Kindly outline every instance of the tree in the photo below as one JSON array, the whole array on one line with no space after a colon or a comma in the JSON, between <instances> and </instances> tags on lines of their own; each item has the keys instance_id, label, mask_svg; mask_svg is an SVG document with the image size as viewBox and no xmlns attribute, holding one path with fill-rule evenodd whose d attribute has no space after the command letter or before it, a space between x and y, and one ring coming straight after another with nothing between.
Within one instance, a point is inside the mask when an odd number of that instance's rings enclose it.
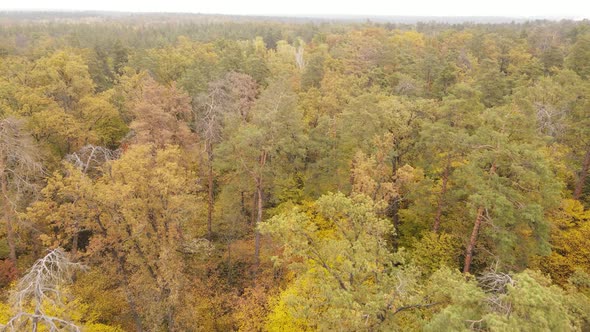
<instances>
[{"instance_id":1,"label":"tree","mask_svg":"<svg viewBox=\"0 0 590 332\"><path fill-rule=\"evenodd\" d=\"M226 142L220 146L220 154L226 163L238 174L251 180L255 195L256 224L262 223L264 204L269 200L265 198L265 191L272 190L277 191L283 189L278 186L277 175L281 174L284 180L294 176L294 172L304 153L303 149L305 138L302 131L302 115L296 107L296 96L291 90L287 83L283 81L270 82L268 88L264 90L255 105L249 121L235 120L226 129L229 133ZM260 233L255 229L255 257L258 264L260 248ZM291 186L289 181L285 190Z\"/></svg>"},{"instance_id":2,"label":"tree","mask_svg":"<svg viewBox=\"0 0 590 332\"><path fill-rule=\"evenodd\" d=\"M101 271L115 279L120 290L125 296L137 330L169 329L185 329L191 324L184 310L190 310L183 304L190 299L189 283L185 273L186 261L197 255L201 255L208 251L208 242L201 239L204 229L198 218L201 207L194 182L194 178L179 148L171 146L160 150L151 145L137 145L132 147L119 159L108 162L104 167L109 168L94 181L75 167L66 167L66 177L58 172L48 181L48 186L43 192L44 200L32 206L28 213L29 217L45 229L44 238L49 245L65 244L72 248L72 236L84 229L88 237L87 242L80 250L79 256L87 263L101 267ZM63 222L55 221L62 216Z\"/></svg>"},{"instance_id":3,"label":"tree","mask_svg":"<svg viewBox=\"0 0 590 332\"><path fill-rule=\"evenodd\" d=\"M293 281L281 294L268 320L267 326L269 330L367 330L395 328L394 320L397 314L413 307L407 305L413 295L413 274L394 265L397 257L390 252L385 239L392 231L391 223L377 216L375 203L365 195L357 195L349 198L340 193L324 195L313 203L294 208L290 211L276 216L259 226L262 232L270 234L281 246L282 255L274 261L285 264L295 273Z\"/></svg>"},{"instance_id":4,"label":"tree","mask_svg":"<svg viewBox=\"0 0 590 332\"><path fill-rule=\"evenodd\" d=\"M449 95L444 98L432 121L423 121L417 146L423 152L420 156L419 162L436 182L436 186L433 190L436 196L436 206L433 218L432 229L434 233L439 233L444 215L448 213L448 205L453 202L449 193L452 189L453 173L456 167L463 163L468 150L467 142L478 122L478 115L483 111L483 105L479 102L480 94L464 84L459 84L450 89Z\"/></svg>"},{"instance_id":5,"label":"tree","mask_svg":"<svg viewBox=\"0 0 590 332\"><path fill-rule=\"evenodd\" d=\"M561 285L567 285L568 281L577 270L590 274L590 253L586 244L588 236L590 236L590 211L586 210L579 201L570 199L564 199L561 203L560 207L551 213L549 217L551 221L551 237L552 253L547 257L539 257L539 263L540 267L544 272L549 273L553 281Z\"/></svg>"},{"instance_id":6,"label":"tree","mask_svg":"<svg viewBox=\"0 0 590 332\"><path fill-rule=\"evenodd\" d=\"M559 194L560 184L555 179L539 146L534 126L523 121L524 113L515 108L507 108L487 109L482 115L482 125L476 130L471 138L471 153L466 157L470 162L458 171L458 186L463 188L469 209L468 215L474 220L469 239L466 245L465 254L464 273L470 272L474 252L483 225L490 225L486 234L493 253L504 264L516 269L526 266L531 253L548 254L549 248L548 243L549 227L544 212L553 207Z\"/></svg>"},{"instance_id":7,"label":"tree","mask_svg":"<svg viewBox=\"0 0 590 332\"><path fill-rule=\"evenodd\" d=\"M577 36L576 41L566 59L566 66L574 71L583 78L590 78L590 66L588 65L590 58L590 33L587 33Z\"/></svg>"},{"instance_id":8,"label":"tree","mask_svg":"<svg viewBox=\"0 0 590 332\"><path fill-rule=\"evenodd\" d=\"M63 299L64 295L63 287L71 282L76 271L83 269L83 266L70 261L62 249L58 248L52 250L44 257L38 260L31 268L19 281L11 295L12 304L15 314L3 328L8 331L21 331L26 328L36 332L43 325L51 331L80 331L79 327L65 317L61 318L50 315L48 306L54 309L64 307ZM35 309L33 313L27 312L31 307Z\"/></svg>"},{"instance_id":9,"label":"tree","mask_svg":"<svg viewBox=\"0 0 590 332\"><path fill-rule=\"evenodd\" d=\"M53 99L66 111L74 109L77 103L83 97L90 94L94 91L94 85L88 71L88 68L81 56L71 51L66 51L62 50L37 60L34 67L29 74L29 78L32 86L40 89L45 94Z\"/></svg>"},{"instance_id":10,"label":"tree","mask_svg":"<svg viewBox=\"0 0 590 332\"><path fill-rule=\"evenodd\" d=\"M132 105L130 108L133 119L130 126L134 133L132 141L139 144L152 143L159 147L163 147L168 144L174 144L184 146L188 146L193 144L190 130L187 124L191 113L190 98L185 92L176 88L176 86L173 82L170 87L165 87L159 84L150 77L146 77L138 88L136 97L130 101Z\"/></svg>"},{"instance_id":11,"label":"tree","mask_svg":"<svg viewBox=\"0 0 590 332\"><path fill-rule=\"evenodd\" d=\"M214 180L215 176L214 171L215 147L222 139L224 125L227 118L240 118L246 122L250 117L250 109L254 102L257 90L256 82L248 75L231 72L222 79L209 84L209 90L207 94L203 94L197 97L195 115L195 126L202 139L204 140L204 148L207 156L206 161L207 167L208 209L208 235L211 239L212 233L212 223L214 204Z\"/></svg>"},{"instance_id":12,"label":"tree","mask_svg":"<svg viewBox=\"0 0 590 332\"><path fill-rule=\"evenodd\" d=\"M500 69L500 64L491 60L487 59L483 61L480 67L480 73L478 79L478 86L482 94L482 101L485 106L490 107L501 105L504 103L504 99L510 92L509 88L510 88L509 82L505 74Z\"/></svg>"},{"instance_id":13,"label":"tree","mask_svg":"<svg viewBox=\"0 0 590 332\"><path fill-rule=\"evenodd\" d=\"M51 248L60 247L68 249L74 259L78 259L81 245L81 235L88 236L91 229L91 225L96 216L95 207L95 199L92 180L87 173L89 168L84 167L78 168L73 165L65 163L63 170L57 171L47 180L47 184L41 191L42 198L29 206L27 213L27 217L35 222L43 233L39 238L46 246ZM91 167L91 162L86 165Z\"/></svg>"},{"instance_id":14,"label":"tree","mask_svg":"<svg viewBox=\"0 0 590 332\"><path fill-rule=\"evenodd\" d=\"M570 173L566 178L572 189L574 199L583 199L587 176L590 169L590 142L588 132L589 125L587 111L590 100L586 97L590 86L574 72L570 70L563 70L558 72L552 77L542 79L533 86L518 92L517 100L520 107L536 118L538 130L542 134L551 138L551 150L560 152L555 154L555 158L567 159L566 167ZM560 164L565 160L555 160L553 164Z\"/></svg>"},{"instance_id":15,"label":"tree","mask_svg":"<svg viewBox=\"0 0 590 332\"><path fill-rule=\"evenodd\" d=\"M539 273L531 270L526 270L520 273L505 273L494 270L485 271L478 279L466 280L458 273L445 268L434 273L426 287L426 294L434 301L438 301L440 305L433 307L434 315L425 323L424 330L429 331L451 328L458 331L482 330L493 331L518 330L535 330L540 328L545 330L582 331L587 314L580 310L579 303L569 300L570 294L557 286L550 285L550 281Z\"/></svg>"},{"instance_id":16,"label":"tree","mask_svg":"<svg viewBox=\"0 0 590 332\"><path fill-rule=\"evenodd\" d=\"M389 133L374 139L373 144L375 148L374 153L368 156L359 151L352 160L350 179L352 193L367 195L383 207L379 211L380 216L386 216L390 218L395 231L388 240L390 240L394 251L399 247L400 218L399 211L411 192L416 191L416 186L423 178L423 172L407 164L403 166L397 166L396 145L398 144L397 139L393 134Z\"/></svg>"},{"instance_id":17,"label":"tree","mask_svg":"<svg viewBox=\"0 0 590 332\"><path fill-rule=\"evenodd\" d=\"M81 122L81 128L87 135L83 144L94 144L104 146L111 148L116 148L128 130L118 111L110 101L112 93L106 92L99 95L88 96L81 99L76 112L74 112L76 119Z\"/></svg>"},{"instance_id":18,"label":"tree","mask_svg":"<svg viewBox=\"0 0 590 332\"><path fill-rule=\"evenodd\" d=\"M9 245L10 250L9 257L13 264L16 265L17 251L15 224L16 213L27 193L35 190L35 180L42 172L42 166L39 160L39 152L37 152L30 135L23 130L23 122L13 118L0 119L0 188L1 198L3 203L2 207L3 211L2 216L5 223L7 240Z\"/></svg>"},{"instance_id":19,"label":"tree","mask_svg":"<svg viewBox=\"0 0 590 332\"><path fill-rule=\"evenodd\" d=\"M195 218L201 207L195 194L194 176L183 162L181 150L172 146L159 151L152 146L140 145L128 150L121 158L111 163L109 172L97 181L93 189L98 213L89 225L92 233L86 252L90 259L118 277L119 283L127 298L137 329L142 330L166 329L171 330L188 328L192 323L182 311L190 309L183 304L190 298L189 283L184 272L186 265L185 257L203 254L208 244L199 240L204 230Z\"/></svg>"}]
</instances>

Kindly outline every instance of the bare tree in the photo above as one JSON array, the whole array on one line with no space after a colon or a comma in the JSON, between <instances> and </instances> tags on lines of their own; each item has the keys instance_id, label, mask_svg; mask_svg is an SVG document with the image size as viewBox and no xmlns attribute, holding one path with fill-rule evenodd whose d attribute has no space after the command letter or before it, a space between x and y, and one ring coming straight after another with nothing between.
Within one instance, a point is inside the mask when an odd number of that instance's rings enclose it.
<instances>
[{"instance_id":1,"label":"bare tree","mask_svg":"<svg viewBox=\"0 0 590 332\"><path fill-rule=\"evenodd\" d=\"M497 271L497 264L477 278L480 285L486 292L488 294L487 301L491 309L502 314L509 315L512 310L512 304L504 299L505 296L508 291L508 285L514 287L516 283L510 274Z\"/></svg>"},{"instance_id":2,"label":"bare tree","mask_svg":"<svg viewBox=\"0 0 590 332\"><path fill-rule=\"evenodd\" d=\"M36 332L40 326L44 326L52 332L63 331L80 331L80 328L70 321L46 314L45 306L64 307L62 287L71 282L76 271L85 268L81 265L70 261L62 249L58 248L51 251L44 257L38 260L31 268L28 273L21 278L11 295L12 306L16 313L1 330L6 331L20 331L27 329ZM27 312L28 308L34 308L34 313Z\"/></svg>"},{"instance_id":3,"label":"bare tree","mask_svg":"<svg viewBox=\"0 0 590 332\"><path fill-rule=\"evenodd\" d=\"M303 45L300 45L297 49L295 53L295 58L297 66L298 69L302 70L304 69L306 64L304 58L304 49Z\"/></svg>"},{"instance_id":4,"label":"bare tree","mask_svg":"<svg viewBox=\"0 0 590 332\"><path fill-rule=\"evenodd\" d=\"M83 147L78 151L66 156L65 160L71 163L85 174L93 171L97 171L100 166L109 161L117 159L120 154L120 150L112 150L105 147L92 145L90 144Z\"/></svg>"},{"instance_id":5,"label":"bare tree","mask_svg":"<svg viewBox=\"0 0 590 332\"><path fill-rule=\"evenodd\" d=\"M20 120L13 118L0 119L0 200L3 202L1 215L5 222L6 228L7 240L9 247L9 258L14 265L16 262L16 238L14 226L18 205L18 201L24 197L27 192L34 192L36 188L35 183L36 178L43 172L41 163L39 161L39 154L35 148L32 138L23 129L23 124Z\"/></svg>"}]
</instances>

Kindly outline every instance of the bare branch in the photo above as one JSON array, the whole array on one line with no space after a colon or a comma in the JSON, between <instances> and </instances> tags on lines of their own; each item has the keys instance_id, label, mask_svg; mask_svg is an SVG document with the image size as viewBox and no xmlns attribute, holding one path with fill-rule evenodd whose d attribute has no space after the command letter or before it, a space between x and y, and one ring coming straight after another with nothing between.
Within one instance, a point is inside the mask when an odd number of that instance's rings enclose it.
<instances>
[{"instance_id":1,"label":"bare branch","mask_svg":"<svg viewBox=\"0 0 590 332\"><path fill-rule=\"evenodd\" d=\"M90 171L98 170L104 163L119 158L121 151L119 150L111 150L105 147L90 145L90 144L83 147L78 151L66 156L65 160L69 162L86 174Z\"/></svg>"},{"instance_id":2,"label":"bare branch","mask_svg":"<svg viewBox=\"0 0 590 332\"><path fill-rule=\"evenodd\" d=\"M32 325L33 331L36 331L38 325L45 325L51 331L80 331L80 329L73 323L63 319L45 314L44 306L48 304L54 306L63 307L61 287L66 284L71 283L74 275L77 270L86 269L82 264L71 262L60 247L51 251L44 257L38 260L31 268L28 273L20 279L11 295L11 300L13 308L17 312L2 329L4 331L21 331L24 326ZM32 307L34 308L34 313L29 313L25 310Z\"/></svg>"}]
</instances>

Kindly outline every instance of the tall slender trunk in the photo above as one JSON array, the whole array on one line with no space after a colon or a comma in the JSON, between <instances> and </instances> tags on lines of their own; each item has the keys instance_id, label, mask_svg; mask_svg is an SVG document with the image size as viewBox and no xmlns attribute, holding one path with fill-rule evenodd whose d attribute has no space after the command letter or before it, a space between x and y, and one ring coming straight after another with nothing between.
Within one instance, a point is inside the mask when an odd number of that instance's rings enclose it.
<instances>
[{"instance_id":1,"label":"tall slender trunk","mask_svg":"<svg viewBox=\"0 0 590 332\"><path fill-rule=\"evenodd\" d=\"M117 257L116 251L110 250L112 256L118 264L118 269L123 279L122 281L123 287L132 317L135 324L135 328L137 332L143 332L143 325L141 317L139 314L138 307L136 302L134 296L129 288L130 283L128 277L128 272L125 267L125 263L122 257Z\"/></svg>"},{"instance_id":2,"label":"tall slender trunk","mask_svg":"<svg viewBox=\"0 0 590 332\"><path fill-rule=\"evenodd\" d=\"M444 199L446 194L450 169L450 157L447 161L442 177L442 187L438 199L434 225L433 226L433 232L438 233L440 226L443 208L444 208Z\"/></svg>"},{"instance_id":3,"label":"tall slender trunk","mask_svg":"<svg viewBox=\"0 0 590 332\"><path fill-rule=\"evenodd\" d=\"M127 301L130 309L132 318L134 322L136 331L139 332L143 332L142 320L139 314L138 308L134 298L129 289L129 287L126 283L123 287L125 292Z\"/></svg>"},{"instance_id":4,"label":"tall slender trunk","mask_svg":"<svg viewBox=\"0 0 590 332\"><path fill-rule=\"evenodd\" d=\"M257 215L255 227L255 263L257 267L259 265L260 243L260 233L257 228L262 220L263 208L262 185L260 177L257 180Z\"/></svg>"},{"instance_id":5,"label":"tall slender trunk","mask_svg":"<svg viewBox=\"0 0 590 332\"><path fill-rule=\"evenodd\" d=\"M257 202L257 191L254 191L252 201L252 208L250 212L250 218L249 223L250 225L255 224L256 220Z\"/></svg>"},{"instance_id":6,"label":"tall slender trunk","mask_svg":"<svg viewBox=\"0 0 590 332\"><path fill-rule=\"evenodd\" d=\"M72 242L72 248L71 252L74 259L77 259L77 253L79 245L79 228L77 224L73 227L75 227Z\"/></svg>"},{"instance_id":7,"label":"tall slender trunk","mask_svg":"<svg viewBox=\"0 0 590 332\"><path fill-rule=\"evenodd\" d=\"M233 280L232 268L231 251L231 240L228 240L227 247L228 256L227 260L228 272L228 284L231 285Z\"/></svg>"},{"instance_id":8,"label":"tall slender trunk","mask_svg":"<svg viewBox=\"0 0 590 332\"><path fill-rule=\"evenodd\" d=\"M262 150L259 159L259 173L255 177L256 186L257 208L257 213L255 227L255 264L257 268L260 260L259 258L260 254L260 238L261 236L258 230L258 225L262 222L263 208L263 197L262 172L265 167L267 161L268 155L266 151Z\"/></svg>"},{"instance_id":9,"label":"tall slender trunk","mask_svg":"<svg viewBox=\"0 0 590 332\"><path fill-rule=\"evenodd\" d=\"M12 207L9 200L8 187L8 180L6 175L6 171L3 166L0 170L0 184L3 203L4 214L4 218L6 223L6 228L7 240L9 248L9 258L12 263L16 266L16 244L14 231L12 221Z\"/></svg>"},{"instance_id":10,"label":"tall slender trunk","mask_svg":"<svg viewBox=\"0 0 590 332\"><path fill-rule=\"evenodd\" d=\"M389 204L387 210L387 216L391 218L393 224L394 232L393 236L391 237L393 250L397 251L399 244L399 236L400 238L399 229L399 213L401 197L400 198L399 194L393 198L389 200ZM396 176L400 163L401 165L401 156L397 155L391 158L391 164L392 176ZM399 141L394 140L394 145L396 150L399 150Z\"/></svg>"},{"instance_id":11,"label":"tall slender trunk","mask_svg":"<svg viewBox=\"0 0 590 332\"><path fill-rule=\"evenodd\" d=\"M399 218L400 198L398 195L389 201L389 205L387 209L387 216L391 218L394 230L394 234L391 238L391 242L393 250L397 251L399 244Z\"/></svg>"},{"instance_id":12,"label":"tall slender trunk","mask_svg":"<svg viewBox=\"0 0 590 332\"><path fill-rule=\"evenodd\" d=\"M473 251L475 247L477 238L483 217L484 209L482 206L478 210L476 218L469 242L466 248L465 255L465 260L464 264L463 273L469 273L470 271L473 255Z\"/></svg>"},{"instance_id":13,"label":"tall slender trunk","mask_svg":"<svg viewBox=\"0 0 590 332\"><path fill-rule=\"evenodd\" d=\"M42 244L41 241L34 241L31 246L31 256L34 257L40 257L45 251L45 249ZM28 235L31 238L38 238L41 233L41 232L35 229L31 229L33 230L29 230Z\"/></svg>"},{"instance_id":14,"label":"tall slender trunk","mask_svg":"<svg viewBox=\"0 0 590 332\"><path fill-rule=\"evenodd\" d=\"M212 218L214 206L214 190L213 185L214 181L213 166L213 154L212 143L208 141L207 145L208 161L208 211L207 222L208 238L211 239L212 235Z\"/></svg>"},{"instance_id":15,"label":"tall slender trunk","mask_svg":"<svg viewBox=\"0 0 590 332\"><path fill-rule=\"evenodd\" d=\"M241 196L240 205L242 215L247 215L248 210L246 208L245 200L244 191L242 191L240 192Z\"/></svg>"},{"instance_id":16,"label":"tall slender trunk","mask_svg":"<svg viewBox=\"0 0 590 332\"><path fill-rule=\"evenodd\" d=\"M588 149L585 155L585 156L580 174L576 183L575 189L574 191L573 198L577 200L581 197L590 167L590 147L588 147Z\"/></svg>"},{"instance_id":17,"label":"tall slender trunk","mask_svg":"<svg viewBox=\"0 0 590 332\"><path fill-rule=\"evenodd\" d=\"M473 252L476 244L477 238L483 219L485 210L483 206L480 206L477 211L476 219L475 220L470 239L465 251L465 260L464 264L463 273L470 273L471 265L473 257ZM489 172L490 176L496 172L496 164L497 163L493 162L490 168Z\"/></svg>"},{"instance_id":18,"label":"tall slender trunk","mask_svg":"<svg viewBox=\"0 0 590 332\"><path fill-rule=\"evenodd\" d=\"M164 320L167 328L167 331L175 331L174 327L175 307L172 303L169 303ZM162 298L162 302L166 301L170 296L171 292L170 288L166 285L163 289L161 293Z\"/></svg>"}]
</instances>

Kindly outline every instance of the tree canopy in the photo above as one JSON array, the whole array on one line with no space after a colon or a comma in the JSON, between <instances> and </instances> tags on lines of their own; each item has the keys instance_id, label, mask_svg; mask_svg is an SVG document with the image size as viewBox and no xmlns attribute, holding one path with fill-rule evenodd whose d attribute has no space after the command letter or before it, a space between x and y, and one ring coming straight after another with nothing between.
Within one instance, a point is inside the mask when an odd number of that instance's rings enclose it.
<instances>
[{"instance_id":1,"label":"tree canopy","mask_svg":"<svg viewBox=\"0 0 590 332\"><path fill-rule=\"evenodd\" d=\"M590 26L588 21L533 21L517 23L389 23L172 14L143 15L75 13L65 14L0 13L0 323L6 331L376 331L585 331L590 330Z\"/></svg>"}]
</instances>

